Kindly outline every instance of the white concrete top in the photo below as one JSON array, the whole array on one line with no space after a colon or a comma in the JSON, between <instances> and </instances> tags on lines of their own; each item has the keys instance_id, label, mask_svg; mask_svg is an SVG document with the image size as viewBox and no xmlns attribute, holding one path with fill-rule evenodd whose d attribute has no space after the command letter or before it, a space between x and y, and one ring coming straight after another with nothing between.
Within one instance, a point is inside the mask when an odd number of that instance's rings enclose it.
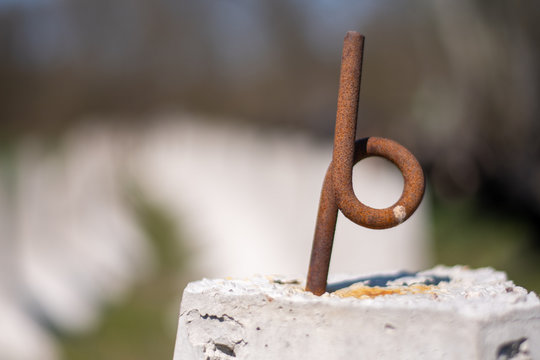
<instances>
[{"instance_id":1,"label":"white concrete top","mask_svg":"<svg viewBox=\"0 0 540 360\"><path fill-rule=\"evenodd\" d=\"M391 273L386 284L379 289L404 290L400 293L380 296L366 296L360 299L352 296L343 298L333 293L327 293L320 297L304 290L304 279L279 276L255 276L244 279L205 279L190 283L185 290L185 294L199 294L210 293L224 295L266 295L274 299L278 298L296 302L320 302L337 306L344 305L348 307L368 307L417 308L455 311L463 315L478 318L503 313L517 309L540 309L540 300L536 294L516 285L508 280L505 273L489 268L471 270L463 266L448 267L439 266L414 274L394 277ZM338 275L330 278L329 287L334 283L352 279L365 279L359 284L367 284L380 276L362 276ZM407 286L416 285L425 285L420 292L407 293ZM354 289L354 285L340 291Z\"/></svg>"},{"instance_id":2,"label":"white concrete top","mask_svg":"<svg viewBox=\"0 0 540 360\"><path fill-rule=\"evenodd\" d=\"M175 360L290 359L302 358L327 360L362 359L394 360L399 359L432 360L436 359L529 360L540 358L540 300L535 294L509 281L504 273L488 268L472 270L462 266L448 267L438 266L432 269L416 273L401 272L363 276L334 276L329 282L329 292L319 297L305 291L302 279L288 278L277 276L256 276L245 279L205 279L189 284L183 293L175 353Z\"/></svg>"}]
</instances>

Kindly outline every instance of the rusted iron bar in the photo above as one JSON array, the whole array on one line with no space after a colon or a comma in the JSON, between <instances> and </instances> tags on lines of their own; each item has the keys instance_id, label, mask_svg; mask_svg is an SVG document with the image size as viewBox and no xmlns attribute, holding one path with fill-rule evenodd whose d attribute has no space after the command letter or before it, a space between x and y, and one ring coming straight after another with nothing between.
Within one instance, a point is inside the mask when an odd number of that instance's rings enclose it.
<instances>
[{"instance_id":1,"label":"rusted iron bar","mask_svg":"<svg viewBox=\"0 0 540 360\"><path fill-rule=\"evenodd\" d=\"M336 224L338 209L353 222L372 229L384 229L396 226L409 218L421 202L424 192L425 185L423 172L417 160L407 149L392 140L370 137L355 141L364 41L364 37L356 32L348 32L345 37L342 58L333 154L332 160L325 177L321 195L308 275L305 289L317 295L325 293ZM394 163L400 170L404 179L404 189L401 196L395 204L385 209L375 209L361 203L355 196L352 183L352 168L358 161L371 156L382 156Z\"/></svg>"}]
</instances>

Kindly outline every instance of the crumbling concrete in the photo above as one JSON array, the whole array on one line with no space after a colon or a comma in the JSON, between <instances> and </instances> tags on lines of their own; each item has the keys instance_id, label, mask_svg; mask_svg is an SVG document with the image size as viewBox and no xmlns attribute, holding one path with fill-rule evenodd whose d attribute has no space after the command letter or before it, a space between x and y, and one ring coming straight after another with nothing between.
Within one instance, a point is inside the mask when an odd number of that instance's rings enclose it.
<instances>
[{"instance_id":1,"label":"crumbling concrete","mask_svg":"<svg viewBox=\"0 0 540 360\"><path fill-rule=\"evenodd\" d=\"M507 280L505 274L489 268L470 270L464 267L437 267L423 272L358 277L344 276L334 278L329 287L332 293L318 297L304 291L301 281L279 277L256 277L241 280L225 279L210 280L206 279L188 284L184 292L181 308L174 360L277 359L466 359L514 360L540 359L540 301L537 296Z\"/></svg>"}]
</instances>

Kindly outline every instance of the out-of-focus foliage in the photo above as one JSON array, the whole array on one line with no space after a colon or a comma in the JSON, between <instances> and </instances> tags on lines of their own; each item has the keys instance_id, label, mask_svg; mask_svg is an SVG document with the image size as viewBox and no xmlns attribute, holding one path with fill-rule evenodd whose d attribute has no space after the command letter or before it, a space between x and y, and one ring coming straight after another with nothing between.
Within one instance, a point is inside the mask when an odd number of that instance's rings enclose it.
<instances>
[{"instance_id":1,"label":"out-of-focus foliage","mask_svg":"<svg viewBox=\"0 0 540 360\"><path fill-rule=\"evenodd\" d=\"M118 113L130 121L136 114L169 108L228 114L260 124L302 128L325 137L331 136L335 109L341 40L346 30L355 29L367 35L359 130L362 135L380 135L395 138L413 150L427 168L438 194L448 198L481 193L496 206L504 206L540 224L540 145L536 139L540 136L538 51L540 6L534 2L480 1L427 2L319 1L170 1L124 0L112 2L103 0L62 2L50 0L24 6L5 5L0 8L0 77L2 132L11 136L15 133L39 131L56 132L88 113Z\"/></svg>"},{"instance_id":2,"label":"out-of-focus foliage","mask_svg":"<svg viewBox=\"0 0 540 360\"><path fill-rule=\"evenodd\" d=\"M506 216L503 212L480 207L478 203L470 200L466 200L450 204L441 204L436 202L433 207L433 235L435 255L439 263L449 265L462 264L475 268L488 266L506 271L509 278L517 284L537 293L540 293L540 278L538 274L538 265L540 261L540 255L531 242L532 226L524 221Z\"/></svg>"}]
</instances>

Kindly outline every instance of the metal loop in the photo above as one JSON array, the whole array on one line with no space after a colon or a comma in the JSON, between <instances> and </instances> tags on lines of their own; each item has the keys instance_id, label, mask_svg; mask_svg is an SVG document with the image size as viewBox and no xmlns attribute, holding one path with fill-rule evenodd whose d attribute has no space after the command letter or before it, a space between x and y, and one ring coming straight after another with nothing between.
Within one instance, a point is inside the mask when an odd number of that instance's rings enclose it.
<instances>
[{"instance_id":1,"label":"metal loop","mask_svg":"<svg viewBox=\"0 0 540 360\"><path fill-rule=\"evenodd\" d=\"M338 211L339 209L347 218L360 225L374 229L383 229L395 226L409 218L416 209L422 199L425 185L423 172L417 160L406 148L391 140L373 137L355 141L357 115L363 53L364 37L356 32L348 32L345 38L343 48L334 143L333 158L325 177L320 202L306 286L306 290L318 295L323 294L326 290L328 272ZM362 204L355 196L352 184L352 168L359 161L370 156L381 156L393 162L400 170L404 178L404 188L401 196L395 204L385 209L375 209Z\"/></svg>"},{"instance_id":2,"label":"metal loop","mask_svg":"<svg viewBox=\"0 0 540 360\"><path fill-rule=\"evenodd\" d=\"M375 209L363 204L355 195L352 185L352 166L346 171L339 172L339 174L348 174L347 178L343 179L333 174L333 186L338 208L349 219L359 225L374 229L384 229L393 227L403 222L414 212L421 202L424 191L424 177L422 169L415 157L405 148L396 142L388 139L373 137L356 140L355 145L353 166L364 158L375 156L386 158L398 167L404 179L404 187L401 197L391 206L384 209ZM337 166L347 166L344 164L331 165L329 170Z\"/></svg>"}]
</instances>

